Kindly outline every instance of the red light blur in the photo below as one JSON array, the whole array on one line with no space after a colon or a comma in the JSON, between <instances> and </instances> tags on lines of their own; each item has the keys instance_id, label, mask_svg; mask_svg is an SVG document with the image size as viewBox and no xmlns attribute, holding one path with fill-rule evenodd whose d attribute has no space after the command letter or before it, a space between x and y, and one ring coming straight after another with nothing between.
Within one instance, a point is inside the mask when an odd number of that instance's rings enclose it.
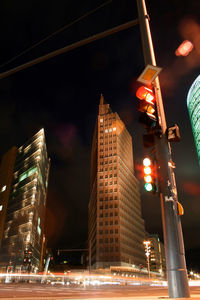
<instances>
[{"instance_id":1,"label":"red light blur","mask_svg":"<svg viewBox=\"0 0 200 300\"><path fill-rule=\"evenodd\" d=\"M141 100L145 100L150 103L152 103L152 102L154 99L154 95L152 90L148 88L144 87L146 86L142 86L137 90L136 95L136 97L140 99Z\"/></svg>"},{"instance_id":2,"label":"red light blur","mask_svg":"<svg viewBox=\"0 0 200 300\"><path fill-rule=\"evenodd\" d=\"M192 43L193 42L188 41L190 40L186 40L182 42L180 46L176 49L175 54L177 56L186 56L192 51L194 47Z\"/></svg>"},{"instance_id":3,"label":"red light blur","mask_svg":"<svg viewBox=\"0 0 200 300\"><path fill-rule=\"evenodd\" d=\"M183 187L184 193L185 191L188 195L192 196L196 196L199 197L200 195L200 186L197 184L193 182L184 182Z\"/></svg>"}]
</instances>

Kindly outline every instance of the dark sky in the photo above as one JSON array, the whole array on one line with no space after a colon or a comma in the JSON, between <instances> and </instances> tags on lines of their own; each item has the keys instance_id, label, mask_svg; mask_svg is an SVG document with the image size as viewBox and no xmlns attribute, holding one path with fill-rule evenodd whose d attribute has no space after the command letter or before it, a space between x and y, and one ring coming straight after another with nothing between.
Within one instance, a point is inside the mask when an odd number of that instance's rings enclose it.
<instances>
[{"instance_id":1,"label":"dark sky","mask_svg":"<svg viewBox=\"0 0 200 300\"><path fill-rule=\"evenodd\" d=\"M136 80L144 68L144 64L140 36L139 25L59 56L20 72L0 81L0 95L1 107L0 130L1 142L0 157L13 145L20 146L41 128L45 127L48 151L51 161L47 214L49 246L53 248L65 248L83 246L87 238L87 208L89 197L89 176L91 143L101 92L113 111L117 111L124 122L133 138L135 167L141 163L144 150L142 143L143 127L138 123L137 100L135 94L137 85ZM190 86L200 72L200 2L195 0L176 0L170 1L146 0L151 22L151 28L157 63L163 69L160 79L168 126L178 123L181 135L181 143L172 144L174 160L176 164L176 175L179 198L185 210L182 222L186 249L188 253L200 251L199 233L200 229L200 172L186 104L186 98ZM102 4L102 0L67 0L52 1L24 0L18 1L2 0L0 4L0 64L2 64L57 30ZM87 37L136 18L137 14L136 1L130 0L113 0L110 4L30 51L13 62L1 68L2 72L45 54ZM143 190L141 181L141 192L143 212L147 231L162 234L159 198L147 195ZM174 51L185 38L194 42L194 49L188 57L176 57ZM188 265L193 264L192 260L188 257ZM136 177L139 175L136 167Z\"/></svg>"}]
</instances>

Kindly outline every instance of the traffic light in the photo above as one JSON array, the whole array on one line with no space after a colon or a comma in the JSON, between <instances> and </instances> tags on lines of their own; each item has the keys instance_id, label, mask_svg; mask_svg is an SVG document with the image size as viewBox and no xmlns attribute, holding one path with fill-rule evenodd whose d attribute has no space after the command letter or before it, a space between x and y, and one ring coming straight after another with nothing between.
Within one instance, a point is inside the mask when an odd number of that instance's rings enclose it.
<instances>
[{"instance_id":1,"label":"traffic light","mask_svg":"<svg viewBox=\"0 0 200 300\"><path fill-rule=\"evenodd\" d=\"M150 129L155 127L157 123L157 119L155 103L155 96L153 90L150 89L144 86L141 86L137 91L136 93L136 97L140 99L140 101L138 105L138 109L141 113L139 120L140 123L144 124L147 129Z\"/></svg>"},{"instance_id":2,"label":"traffic light","mask_svg":"<svg viewBox=\"0 0 200 300\"><path fill-rule=\"evenodd\" d=\"M143 160L143 167L144 179L145 183L144 187L147 192L151 192L153 193L157 192L156 179L156 172L154 163L152 161L149 157L145 157Z\"/></svg>"}]
</instances>

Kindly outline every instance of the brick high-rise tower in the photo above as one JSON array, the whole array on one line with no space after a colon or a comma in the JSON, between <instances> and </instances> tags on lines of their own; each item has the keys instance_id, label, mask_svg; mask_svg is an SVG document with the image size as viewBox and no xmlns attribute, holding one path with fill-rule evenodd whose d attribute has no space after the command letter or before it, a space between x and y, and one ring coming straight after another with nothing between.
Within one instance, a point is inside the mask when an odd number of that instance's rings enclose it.
<instances>
[{"instance_id":1,"label":"brick high-rise tower","mask_svg":"<svg viewBox=\"0 0 200 300\"><path fill-rule=\"evenodd\" d=\"M92 145L91 160L90 194L89 209L89 234L88 238L91 251L90 255L92 268L104 268L112 266L127 266L144 264L145 260L143 242L145 238L145 233L144 222L141 215L141 203L139 189L139 183L134 175L132 139L119 115L112 112L108 104L106 104L101 94L98 117L96 122Z\"/></svg>"}]
</instances>

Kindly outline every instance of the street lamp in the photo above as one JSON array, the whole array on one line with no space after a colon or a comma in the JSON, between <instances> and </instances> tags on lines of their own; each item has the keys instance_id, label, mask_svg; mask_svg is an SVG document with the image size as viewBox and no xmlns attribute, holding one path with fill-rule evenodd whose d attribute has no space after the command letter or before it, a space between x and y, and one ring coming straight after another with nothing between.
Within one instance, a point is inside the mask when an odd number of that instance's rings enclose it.
<instances>
[{"instance_id":1,"label":"street lamp","mask_svg":"<svg viewBox=\"0 0 200 300\"><path fill-rule=\"evenodd\" d=\"M151 242L149 241L144 241L143 243L145 247L145 253L147 260L147 265L148 275L150 279L150 260L151 248L150 244L151 246Z\"/></svg>"}]
</instances>

